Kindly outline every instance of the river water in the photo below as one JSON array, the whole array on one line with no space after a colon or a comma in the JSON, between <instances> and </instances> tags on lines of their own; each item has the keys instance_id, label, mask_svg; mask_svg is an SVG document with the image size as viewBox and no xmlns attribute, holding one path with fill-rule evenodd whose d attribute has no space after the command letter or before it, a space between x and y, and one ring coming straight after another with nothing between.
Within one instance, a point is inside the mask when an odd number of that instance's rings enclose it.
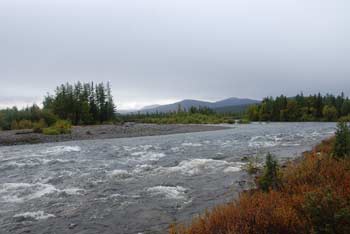
<instances>
[{"instance_id":1,"label":"river water","mask_svg":"<svg viewBox=\"0 0 350 234\"><path fill-rule=\"evenodd\" d=\"M290 159L309 149L319 141L331 135L335 129L335 123L272 123L266 124L254 123L246 125L234 125L230 129L217 131L146 137L103 140L75 141L70 142L4 147L0 147L0 233L79 233L83 234L98 233L165 233L170 223L183 222L213 206L231 200L243 188L252 185L241 183L248 178L243 169L244 165L243 157L258 154L263 158L263 153L272 152L282 161Z\"/></svg>"}]
</instances>

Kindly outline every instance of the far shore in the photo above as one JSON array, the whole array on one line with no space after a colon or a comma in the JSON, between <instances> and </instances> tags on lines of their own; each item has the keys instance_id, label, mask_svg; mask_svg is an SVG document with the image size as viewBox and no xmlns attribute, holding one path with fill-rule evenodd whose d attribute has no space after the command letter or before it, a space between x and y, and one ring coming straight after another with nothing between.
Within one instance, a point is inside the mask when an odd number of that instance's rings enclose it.
<instances>
[{"instance_id":1,"label":"far shore","mask_svg":"<svg viewBox=\"0 0 350 234\"><path fill-rule=\"evenodd\" d=\"M228 129L230 127L198 124L166 124L162 125L154 124L128 123L120 125L100 125L78 126L72 126L72 134L56 135L46 135L38 133L34 133L29 130L20 130L0 131L0 146L5 146L29 144L33 144L81 140L107 139L135 137L145 136L168 135L172 134L196 132L212 131Z\"/></svg>"}]
</instances>

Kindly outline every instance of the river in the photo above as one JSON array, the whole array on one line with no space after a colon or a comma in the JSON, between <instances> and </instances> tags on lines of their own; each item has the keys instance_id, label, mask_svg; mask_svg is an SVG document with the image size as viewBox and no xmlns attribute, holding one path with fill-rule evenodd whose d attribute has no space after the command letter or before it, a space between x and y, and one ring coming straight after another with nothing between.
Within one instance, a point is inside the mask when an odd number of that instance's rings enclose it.
<instances>
[{"instance_id":1,"label":"river","mask_svg":"<svg viewBox=\"0 0 350 234\"><path fill-rule=\"evenodd\" d=\"M274 153L280 161L291 159L310 148L321 140L333 134L335 129L335 123L255 123L245 125L233 125L230 129L217 131L146 137L100 140L71 141L71 142L0 147L0 233L77 233L81 234L124 233L165 233L170 223L188 221L195 215L209 208L232 199L243 189L252 185L244 182L247 178L242 157L258 154L262 159L265 152Z\"/></svg>"}]
</instances>

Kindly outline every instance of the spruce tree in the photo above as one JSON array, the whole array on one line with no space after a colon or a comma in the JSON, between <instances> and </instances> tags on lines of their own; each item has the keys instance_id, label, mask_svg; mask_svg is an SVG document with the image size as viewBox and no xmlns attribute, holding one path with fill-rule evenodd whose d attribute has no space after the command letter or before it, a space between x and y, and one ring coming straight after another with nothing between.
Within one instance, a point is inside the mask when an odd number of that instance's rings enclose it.
<instances>
[{"instance_id":1,"label":"spruce tree","mask_svg":"<svg viewBox=\"0 0 350 234\"><path fill-rule=\"evenodd\" d=\"M336 136L334 148L334 156L338 158L342 158L349 157L350 155L350 132L348 124L344 121L342 121L337 124Z\"/></svg>"}]
</instances>

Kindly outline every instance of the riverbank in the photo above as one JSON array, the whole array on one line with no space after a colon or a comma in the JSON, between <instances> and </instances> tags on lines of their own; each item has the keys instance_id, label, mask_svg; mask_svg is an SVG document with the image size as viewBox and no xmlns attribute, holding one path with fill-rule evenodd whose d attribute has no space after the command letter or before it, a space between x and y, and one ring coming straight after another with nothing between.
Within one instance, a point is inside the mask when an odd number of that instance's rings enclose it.
<instances>
[{"instance_id":1,"label":"riverbank","mask_svg":"<svg viewBox=\"0 0 350 234\"><path fill-rule=\"evenodd\" d=\"M76 140L88 140L101 139L122 138L146 136L164 135L195 132L212 131L227 129L229 127L221 126L206 125L184 124L164 124L162 125L154 124L126 123L121 125L101 125L79 126L73 126L72 129L71 134L53 135L46 135L38 133L34 133L31 131L22 130L0 131L0 146L20 145L27 144L47 143L54 142L60 142Z\"/></svg>"},{"instance_id":2,"label":"riverbank","mask_svg":"<svg viewBox=\"0 0 350 234\"><path fill-rule=\"evenodd\" d=\"M283 166L278 172L279 184L267 192L258 187L241 193L239 198L215 208L198 217L194 218L189 226L178 225L170 229L170 234L212 234L216 233L229 234L278 234L283 233L288 234L311 233L350 233L350 170L350 158L333 158L334 138L330 138L317 145L313 150L304 153L300 160L294 160Z\"/></svg>"}]
</instances>

